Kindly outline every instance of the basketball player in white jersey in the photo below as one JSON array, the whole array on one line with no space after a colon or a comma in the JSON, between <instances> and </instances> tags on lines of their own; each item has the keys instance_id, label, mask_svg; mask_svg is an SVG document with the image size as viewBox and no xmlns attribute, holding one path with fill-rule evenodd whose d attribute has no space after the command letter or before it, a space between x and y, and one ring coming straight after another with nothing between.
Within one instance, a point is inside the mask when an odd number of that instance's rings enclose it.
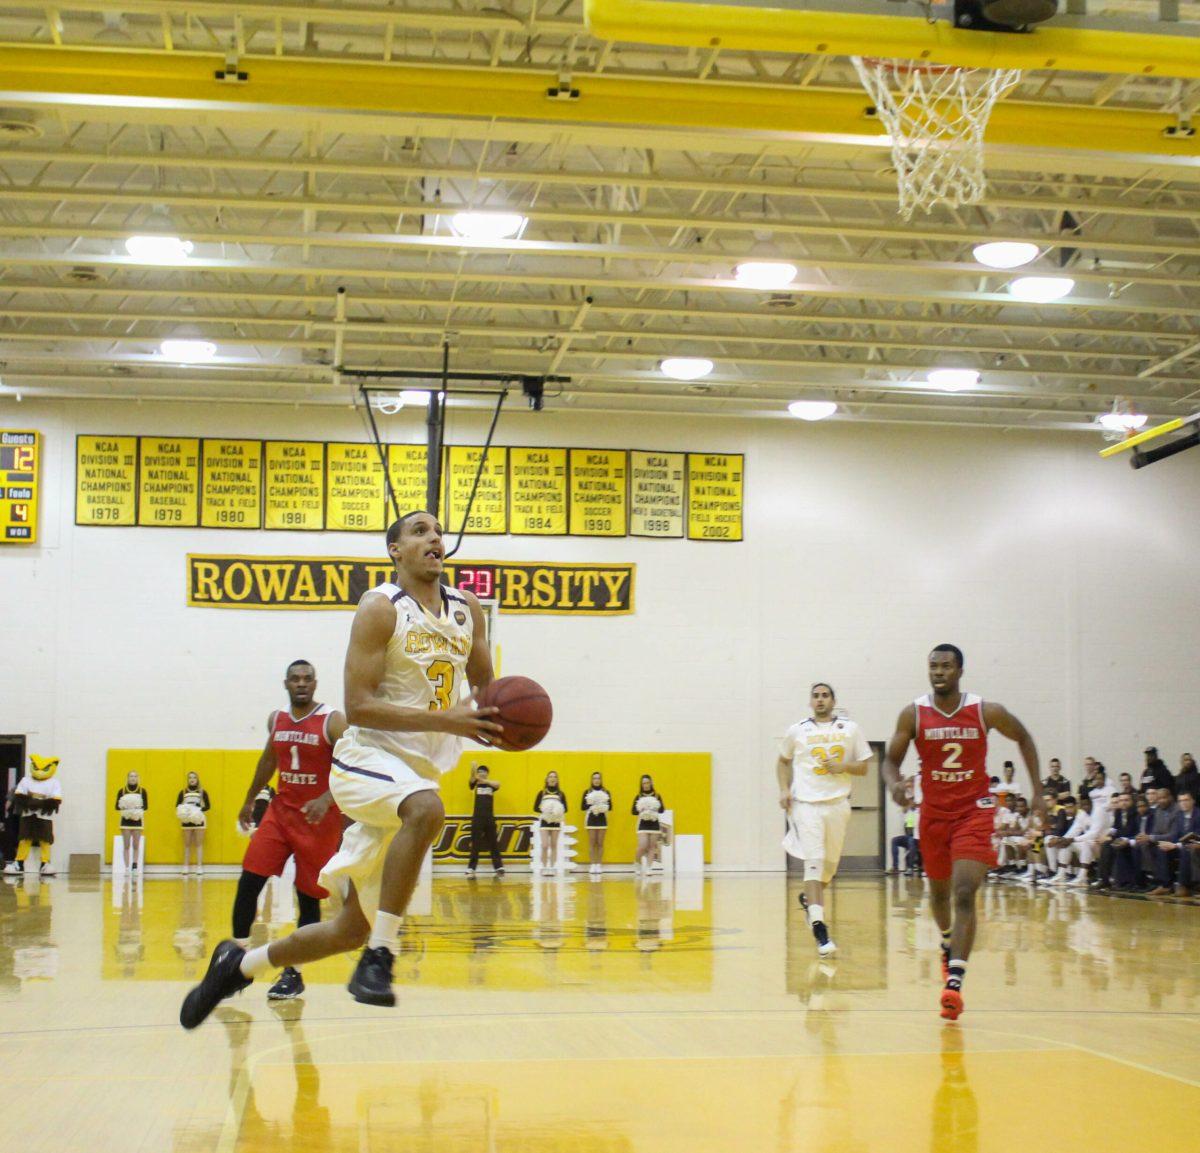
<instances>
[{"instance_id":1,"label":"basketball player in white jersey","mask_svg":"<svg viewBox=\"0 0 1200 1153\"><path fill-rule=\"evenodd\" d=\"M780 791L780 806L787 814L788 830L783 843L789 855L804 860L804 890L800 897L821 956L835 954L836 946L829 935L823 902L825 887L836 873L851 812L851 775L865 776L873 753L855 721L835 715L835 694L831 686L821 681L812 686L810 699L811 717L790 727L782 742L776 768Z\"/></svg>"},{"instance_id":2,"label":"basketball player in white jersey","mask_svg":"<svg viewBox=\"0 0 1200 1153\"><path fill-rule=\"evenodd\" d=\"M220 1001L238 992L269 969L296 966L366 945L348 987L358 1002L393 1006L392 971L402 921L422 863L444 821L444 809L437 790L441 774L456 766L464 737L487 744L503 737L494 708L476 709L472 699L460 699L465 682L477 694L494 676L481 608L474 596L441 585L444 553L441 525L424 511L407 514L387 529L387 548L396 565L396 583L382 585L362 596L354 621L345 666L345 713L351 726L334 748L329 787L340 810L354 822L345 832L341 846L319 875L324 888L339 887L346 903L331 921L308 925L269 945L247 951L230 939L217 945L204 980L187 995L179 1017L184 1028L197 1027Z\"/></svg>"}]
</instances>

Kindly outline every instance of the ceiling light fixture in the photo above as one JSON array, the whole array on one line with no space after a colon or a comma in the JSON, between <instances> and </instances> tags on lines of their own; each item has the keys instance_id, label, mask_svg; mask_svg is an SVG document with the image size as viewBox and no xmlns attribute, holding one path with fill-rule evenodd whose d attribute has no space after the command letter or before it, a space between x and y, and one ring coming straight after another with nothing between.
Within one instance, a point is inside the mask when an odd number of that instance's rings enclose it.
<instances>
[{"instance_id":1,"label":"ceiling light fixture","mask_svg":"<svg viewBox=\"0 0 1200 1153\"><path fill-rule=\"evenodd\" d=\"M750 260L739 263L735 269L735 281L738 286L749 289L767 291L778 291L787 287L794 281L798 273L797 266L785 262Z\"/></svg>"},{"instance_id":2,"label":"ceiling light fixture","mask_svg":"<svg viewBox=\"0 0 1200 1153\"><path fill-rule=\"evenodd\" d=\"M1010 295L1019 300L1034 303L1050 303L1060 300L1070 294L1075 286L1075 281L1068 277L1044 277L1030 276L1018 278L1010 283L1008 287Z\"/></svg>"},{"instance_id":3,"label":"ceiling light fixture","mask_svg":"<svg viewBox=\"0 0 1200 1153\"><path fill-rule=\"evenodd\" d=\"M192 243L177 236L149 235L135 235L126 239L125 246L127 253L137 259L157 263L184 263L194 249Z\"/></svg>"},{"instance_id":4,"label":"ceiling light fixture","mask_svg":"<svg viewBox=\"0 0 1200 1153\"><path fill-rule=\"evenodd\" d=\"M951 392L957 392L973 387L979 383L981 373L976 370L961 368L944 368L931 370L927 375L927 383L931 386L942 391Z\"/></svg>"},{"instance_id":5,"label":"ceiling light fixture","mask_svg":"<svg viewBox=\"0 0 1200 1153\"><path fill-rule=\"evenodd\" d=\"M478 241L496 241L514 237L522 231L528 221L524 216L514 213L462 211L454 214L450 221L451 227L456 234L466 239Z\"/></svg>"},{"instance_id":6,"label":"ceiling light fixture","mask_svg":"<svg viewBox=\"0 0 1200 1153\"><path fill-rule=\"evenodd\" d=\"M1039 254L1040 250L1037 245L1027 242L1015 242L1000 241L980 244L973 249L973 256L978 263L996 269L1011 269L1031 263Z\"/></svg>"},{"instance_id":7,"label":"ceiling light fixture","mask_svg":"<svg viewBox=\"0 0 1200 1153\"><path fill-rule=\"evenodd\" d=\"M163 357L169 360L181 363L198 363L210 360L216 355L217 347L213 342L191 339L166 339L161 342L160 351Z\"/></svg>"},{"instance_id":8,"label":"ceiling light fixture","mask_svg":"<svg viewBox=\"0 0 1200 1153\"><path fill-rule=\"evenodd\" d=\"M685 381L694 381L707 376L714 370L714 362L706 358L694 357L671 357L663 360L659 367L662 374L674 380Z\"/></svg>"},{"instance_id":9,"label":"ceiling light fixture","mask_svg":"<svg viewBox=\"0 0 1200 1153\"><path fill-rule=\"evenodd\" d=\"M1143 428L1148 419L1147 415L1130 411L1109 411L1099 415L1095 421L1108 432L1125 433L1135 432Z\"/></svg>"},{"instance_id":10,"label":"ceiling light fixture","mask_svg":"<svg viewBox=\"0 0 1200 1153\"><path fill-rule=\"evenodd\" d=\"M791 415L805 421L813 422L825 419L835 414L838 408L837 404L831 401L799 400L788 404L788 410Z\"/></svg>"}]
</instances>

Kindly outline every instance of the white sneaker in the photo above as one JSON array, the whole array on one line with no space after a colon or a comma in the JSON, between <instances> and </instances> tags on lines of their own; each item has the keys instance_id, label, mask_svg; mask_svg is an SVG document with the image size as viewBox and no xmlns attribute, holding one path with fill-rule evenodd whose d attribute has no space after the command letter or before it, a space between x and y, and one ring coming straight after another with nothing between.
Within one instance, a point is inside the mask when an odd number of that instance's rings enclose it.
<instances>
[{"instance_id":1,"label":"white sneaker","mask_svg":"<svg viewBox=\"0 0 1200 1153\"><path fill-rule=\"evenodd\" d=\"M474 877L476 874L476 870L472 868L467 868L464 874L468 877Z\"/></svg>"},{"instance_id":2,"label":"white sneaker","mask_svg":"<svg viewBox=\"0 0 1200 1153\"><path fill-rule=\"evenodd\" d=\"M1089 884L1086 872L1081 870L1067 883L1069 887L1086 888Z\"/></svg>"},{"instance_id":3,"label":"white sneaker","mask_svg":"<svg viewBox=\"0 0 1200 1153\"><path fill-rule=\"evenodd\" d=\"M837 950L836 944L831 940L825 944L818 946L817 952L819 956L826 957L836 954Z\"/></svg>"},{"instance_id":4,"label":"white sneaker","mask_svg":"<svg viewBox=\"0 0 1200 1153\"><path fill-rule=\"evenodd\" d=\"M1070 879L1069 874L1064 870L1060 869L1056 874L1045 882L1047 885L1058 886L1064 886L1068 884Z\"/></svg>"},{"instance_id":5,"label":"white sneaker","mask_svg":"<svg viewBox=\"0 0 1200 1153\"><path fill-rule=\"evenodd\" d=\"M22 873L20 866L15 860L10 860L5 866L4 873L11 875L18 875Z\"/></svg>"},{"instance_id":6,"label":"white sneaker","mask_svg":"<svg viewBox=\"0 0 1200 1153\"><path fill-rule=\"evenodd\" d=\"M40 866L39 875L43 877L52 877L56 875L56 871L51 863L45 863Z\"/></svg>"}]
</instances>

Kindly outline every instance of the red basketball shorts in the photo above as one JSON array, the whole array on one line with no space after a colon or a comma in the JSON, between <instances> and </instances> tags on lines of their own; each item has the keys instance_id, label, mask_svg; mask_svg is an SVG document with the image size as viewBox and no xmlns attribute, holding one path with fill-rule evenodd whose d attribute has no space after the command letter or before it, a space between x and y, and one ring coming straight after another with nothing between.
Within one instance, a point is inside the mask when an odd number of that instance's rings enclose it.
<instances>
[{"instance_id":1,"label":"red basketball shorts","mask_svg":"<svg viewBox=\"0 0 1200 1153\"><path fill-rule=\"evenodd\" d=\"M923 866L928 877L935 880L950 879L953 862L962 859L977 861L993 869L998 861L992 841L995 822L995 804L983 808L975 807L956 814L940 814L921 808L919 845Z\"/></svg>"},{"instance_id":2,"label":"red basketball shorts","mask_svg":"<svg viewBox=\"0 0 1200 1153\"><path fill-rule=\"evenodd\" d=\"M318 884L318 875L327 861L335 855L340 845L343 823L339 810L334 805L318 825L310 825L300 811L274 801L269 806L262 822L253 834L243 860L243 869L260 876L280 876L289 856L294 856L296 863L296 888L302 893L320 899L327 898L328 892Z\"/></svg>"}]
</instances>

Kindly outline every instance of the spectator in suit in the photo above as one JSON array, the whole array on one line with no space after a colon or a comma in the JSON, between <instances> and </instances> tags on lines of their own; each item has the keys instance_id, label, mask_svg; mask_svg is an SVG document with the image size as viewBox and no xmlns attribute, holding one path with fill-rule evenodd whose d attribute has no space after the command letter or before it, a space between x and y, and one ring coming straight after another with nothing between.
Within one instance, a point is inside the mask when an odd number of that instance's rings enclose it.
<instances>
[{"instance_id":1,"label":"spectator in suit","mask_svg":"<svg viewBox=\"0 0 1200 1153\"><path fill-rule=\"evenodd\" d=\"M1166 788L1151 788L1146 790L1150 810L1145 832L1141 833L1135 838L1141 849L1141 865L1145 873L1156 880L1160 875L1159 842L1170 840L1171 828L1176 811L1171 790ZM1167 895L1160 881L1150 892L1154 895Z\"/></svg>"},{"instance_id":2,"label":"spectator in suit","mask_svg":"<svg viewBox=\"0 0 1200 1153\"><path fill-rule=\"evenodd\" d=\"M1051 759L1049 763L1050 772L1048 777L1043 780L1043 789L1052 791L1057 798L1072 793L1071 785L1062 773L1061 762L1057 757Z\"/></svg>"},{"instance_id":3,"label":"spectator in suit","mask_svg":"<svg viewBox=\"0 0 1200 1153\"><path fill-rule=\"evenodd\" d=\"M1171 894L1173 881L1176 895L1189 896L1194 880L1194 862L1193 847L1200 839L1200 813L1197 809L1195 800L1190 793L1181 793L1169 830L1163 839L1157 840L1157 887L1148 895L1161 896Z\"/></svg>"},{"instance_id":4,"label":"spectator in suit","mask_svg":"<svg viewBox=\"0 0 1200 1153\"><path fill-rule=\"evenodd\" d=\"M1200 802L1200 775L1194 757L1189 753L1184 753L1181 757L1179 774L1176 778L1176 791L1178 796L1185 792L1189 793L1195 801Z\"/></svg>"},{"instance_id":5,"label":"spectator in suit","mask_svg":"<svg viewBox=\"0 0 1200 1153\"><path fill-rule=\"evenodd\" d=\"M1141 790L1145 791L1151 787L1159 790L1166 789L1174 796L1176 786L1173 775L1159 756L1157 748L1153 746L1149 746L1144 750L1145 764L1140 783Z\"/></svg>"},{"instance_id":6,"label":"spectator in suit","mask_svg":"<svg viewBox=\"0 0 1200 1153\"><path fill-rule=\"evenodd\" d=\"M1138 831L1138 822L1132 794L1117 791L1113 798L1112 824L1101 840L1097 879L1092 882L1092 887L1100 890L1114 888L1124 891L1132 888L1135 876L1134 859L1134 838Z\"/></svg>"}]
</instances>

